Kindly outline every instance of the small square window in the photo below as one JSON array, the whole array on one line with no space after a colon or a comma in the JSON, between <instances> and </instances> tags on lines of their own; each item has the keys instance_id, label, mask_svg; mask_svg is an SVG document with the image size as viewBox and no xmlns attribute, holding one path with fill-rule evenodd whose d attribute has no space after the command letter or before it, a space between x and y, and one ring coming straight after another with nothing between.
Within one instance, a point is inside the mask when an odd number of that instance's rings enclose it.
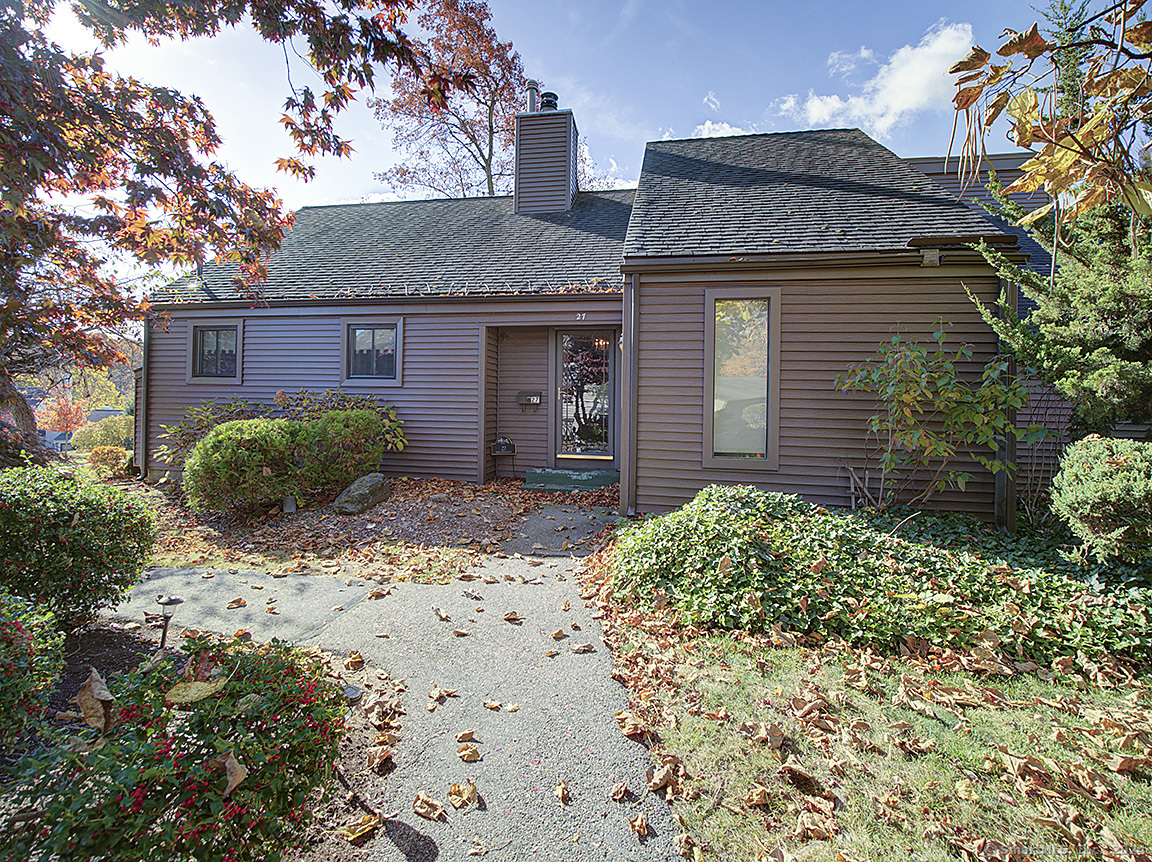
<instances>
[{"instance_id":1,"label":"small square window","mask_svg":"<svg viewBox=\"0 0 1152 862\"><path fill-rule=\"evenodd\" d=\"M397 377L397 324L373 324L371 325L348 325L347 377L352 378L369 378L394 381Z\"/></svg>"},{"instance_id":2,"label":"small square window","mask_svg":"<svg viewBox=\"0 0 1152 862\"><path fill-rule=\"evenodd\" d=\"M238 358L238 326L194 326L193 331L193 376L207 378L237 378Z\"/></svg>"}]
</instances>

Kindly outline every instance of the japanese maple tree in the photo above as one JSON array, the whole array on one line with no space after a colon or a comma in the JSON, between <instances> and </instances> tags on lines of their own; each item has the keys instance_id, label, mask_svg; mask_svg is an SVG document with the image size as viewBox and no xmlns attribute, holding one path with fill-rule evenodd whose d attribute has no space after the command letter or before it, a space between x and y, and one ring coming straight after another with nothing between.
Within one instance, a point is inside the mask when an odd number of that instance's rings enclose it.
<instances>
[{"instance_id":1,"label":"japanese maple tree","mask_svg":"<svg viewBox=\"0 0 1152 862\"><path fill-rule=\"evenodd\" d=\"M71 393L64 391L51 396L36 409L37 424L44 429L69 435L87 423L87 416L91 409L86 400L74 400Z\"/></svg>"},{"instance_id":2,"label":"japanese maple tree","mask_svg":"<svg viewBox=\"0 0 1152 862\"><path fill-rule=\"evenodd\" d=\"M106 332L148 313L107 264L121 254L147 265L190 265L215 257L238 262L237 289L251 293L265 275L264 260L279 244L291 220L273 191L250 188L213 157L221 142L210 112L198 98L113 74L99 54L75 54L50 41L44 30L60 0L0 0L0 313L0 405L7 404L24 434L35 432L32 413L12 378L54 365L105 365L121 352ZM318 90L292 87L281 119L297 154L277 160L279 169L308 180L315 171L305 160L320 155L350 156L352 145L334 131L334 119L363 91L372 91L381 66L404 75L429 106L443 110L451 89L470 85L470 79L442 64L430 69L400 28L416 8L415 0L211 0L175 3L162 0L104 0L72 4L78 19L108 48L136 33L154 41L216 35L224 28L249 23L266 42L303 47L323 86Z\"/></svg>"}]
</instances>

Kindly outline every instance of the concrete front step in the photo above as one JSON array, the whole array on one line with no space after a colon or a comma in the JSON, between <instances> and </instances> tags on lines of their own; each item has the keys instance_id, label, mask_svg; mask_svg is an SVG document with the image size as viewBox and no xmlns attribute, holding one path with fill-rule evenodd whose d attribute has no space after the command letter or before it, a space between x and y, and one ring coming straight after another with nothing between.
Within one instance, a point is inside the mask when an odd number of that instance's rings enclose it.
<instances>
[{"instance_id":1,"label":"concrete front step","mask_svg":"<svg viewBox=\"0 0 1152 862\"><path fill-rule=\"evenodd\" d=\"M572 470L539 468L527 470L524 488L529 490L562 491L588 490L618 483L620 478L619 470L598 470L594 469Z\"/></svg>"}]
</instances>

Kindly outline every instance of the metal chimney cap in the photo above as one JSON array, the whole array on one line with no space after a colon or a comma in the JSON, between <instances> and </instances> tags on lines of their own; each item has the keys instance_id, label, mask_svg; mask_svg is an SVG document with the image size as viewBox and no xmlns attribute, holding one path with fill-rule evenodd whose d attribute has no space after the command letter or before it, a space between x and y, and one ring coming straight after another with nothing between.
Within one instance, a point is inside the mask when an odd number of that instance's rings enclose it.
<instances>
[{"instance_id":1,"label":"metal chimney cap","mask_svg":"<svg viewBox=\"0 0 1152 862\"><path fill-rule=\"evenodd\" d=\"M556 93L548 91L541 93L541 111L558 110L558 97Z\"/></svg>"}]
</instances>

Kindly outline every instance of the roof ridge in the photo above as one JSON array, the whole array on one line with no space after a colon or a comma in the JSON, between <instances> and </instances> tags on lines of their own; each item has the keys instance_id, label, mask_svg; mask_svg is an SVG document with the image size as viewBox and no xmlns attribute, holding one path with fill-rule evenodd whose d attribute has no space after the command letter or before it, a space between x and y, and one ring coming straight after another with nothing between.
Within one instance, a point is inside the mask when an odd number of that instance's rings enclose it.
<instances>
[{"instance_id":1,"label":"roof ridge","mask_svg":"<svg viewBox=\"0 0 1152 862\"><path fill-rule=\"evenodd\" d=\"M305 205L298 208L295 212L306 210L345 207L361 207L395 205L405 205L439 203L443 204L450 203L511 200L515 195L509 194L492 196L483 195L455 198L421 198L379 201L352 201ZM634 187L592 190L578 190L579 194L586 195L636 191Z\"/></svg>"},{"instance_id":2,"label":"roof ridge","mask_svg":"<svg viewBox=\"0 0 1152 862\"><path fill-rule=\"evenodd\" d=\"M745 138L758 138L809 135L814 135L832 132L856 132L868 137L859 127L833 127L833 128L788 130L768 132L739 133L727 135L694 136L677 138L666 138L645 143L647 147L664 143L689 142L700 142L716 140L725 140Z\"/></svg>"}]
</instances>

